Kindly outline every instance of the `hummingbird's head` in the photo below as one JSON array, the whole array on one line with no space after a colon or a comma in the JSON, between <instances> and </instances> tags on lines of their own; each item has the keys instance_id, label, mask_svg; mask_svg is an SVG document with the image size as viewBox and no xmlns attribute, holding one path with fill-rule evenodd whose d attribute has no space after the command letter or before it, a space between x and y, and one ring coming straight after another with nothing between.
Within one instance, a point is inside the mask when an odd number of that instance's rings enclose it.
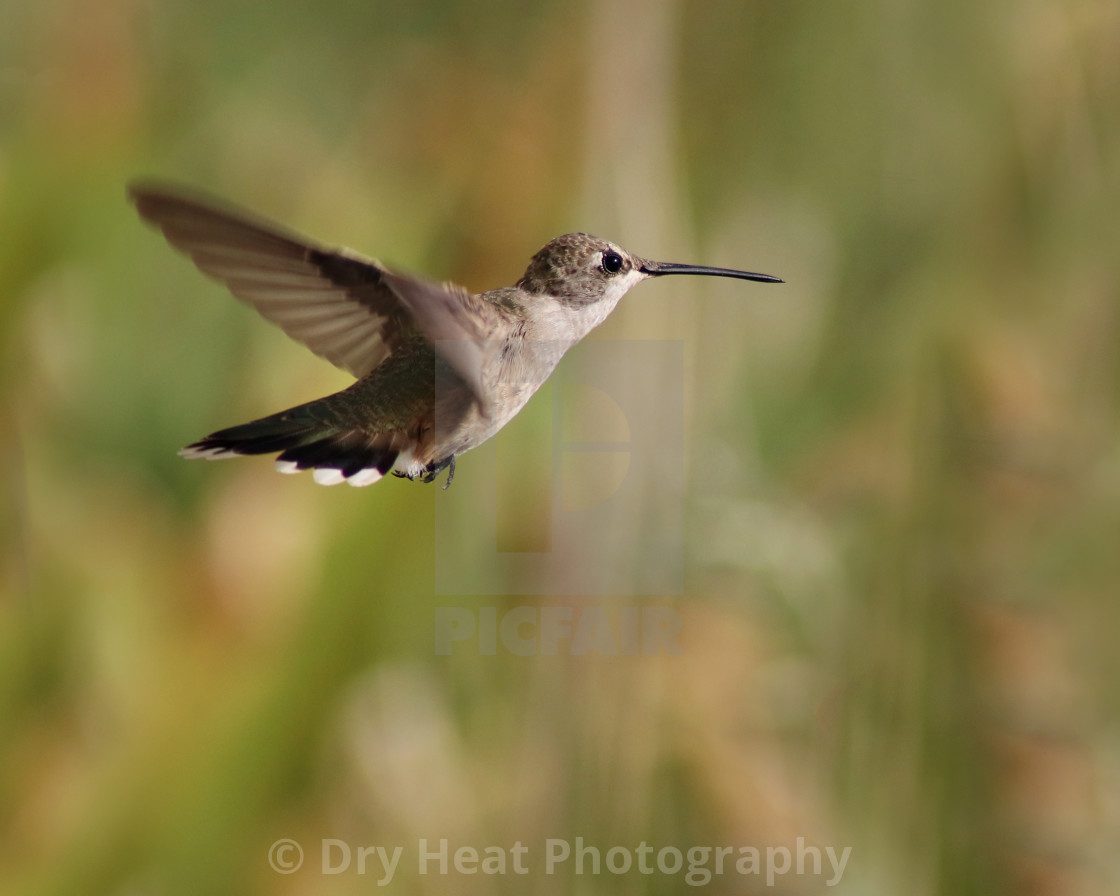
<instances>
[{"instance_id":1,"label":"hummingbird's head","mask_svg":"<svg viewBox=\"0 0 1120 896\"><path fill-rule=\"evenodd\" d=\"M616 301L636 283L652 274L642 271L643 260L632 256L620 247L610 242L585 233L570 233L553 239L534 255L518 286L531 294L552 296L567 305L582 306L608 299Z\"/></svg>"},{"instance_id":2,"label":"hummingbird's head","mask_svg":"<svg viewBox=\"0 0 1120 896\"><path fill-rule=\"evenodd\" d=\"M721 268L652 261L632 255L616 244L585 233L571 233L553 239L534 255L524 275L517 285L530 294L552 296L566 305L579 307L604 302L614 305L633 286L644 279L673 274L686 274L727 277L767 282L782 282L779 278L768 275Z\"/></svg>"}]
</instances>

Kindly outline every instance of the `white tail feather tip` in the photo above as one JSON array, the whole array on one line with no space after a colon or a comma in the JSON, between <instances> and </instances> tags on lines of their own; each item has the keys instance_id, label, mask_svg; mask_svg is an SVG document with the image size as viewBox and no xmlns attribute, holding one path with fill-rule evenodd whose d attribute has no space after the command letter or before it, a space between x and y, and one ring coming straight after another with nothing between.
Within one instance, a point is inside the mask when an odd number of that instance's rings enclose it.
<instances>
[{"instance_id":1,"label":"white tail feather tip","mask_svg":"<svg viewBox=\"0 0 1120 896\"><path fill-rule=\"evenodd\" d=\"M320 485L331 486L342 483L345 479L341 470L334 468L316 468L313 473L314 481Z\"/></svg>"},{"instance_id":2,"label":"white tail feather tip","mask_svg":"<svg viewBox=\"0 0 1120 896\"><path fill-rule=\"evenodd\" d=\"M365 468L352 475L346 480L349 485L356 487L364 487L375 483L382 478L382 474L375 468Z\"/></svg>"}]
</instances>

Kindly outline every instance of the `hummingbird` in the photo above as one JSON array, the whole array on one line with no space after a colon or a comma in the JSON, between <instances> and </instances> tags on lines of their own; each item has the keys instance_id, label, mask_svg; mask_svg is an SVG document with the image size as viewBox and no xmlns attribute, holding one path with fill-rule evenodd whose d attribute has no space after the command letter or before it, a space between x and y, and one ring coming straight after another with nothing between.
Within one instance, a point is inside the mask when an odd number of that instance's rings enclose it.
<instances>
[{"instance_id":1,"label":"hummingbird","mask_svg":"<svg viewBox=\"0 0 1120 896\"><path fill-rule=\"evenodd\" d=\"M566 351L605 319L633 286L645 279L670 275L707 275L765 282L784 282L775 276L730 269L653 261L633 255L616 244L585 233L569 233L553 239L535 254L517 284L474 295L459 285L398 272L350 249L328 247L224 202L179 187L137 182L128 189L140 217L159 228L172 246L188 255L198 268L316 354L356 377L356 382L341 391L244 424L220 430L181 449L182 457L212 459L276 453L276 469L284 474L311 470L317 484L367 486L389 474L430 483L446 467L448 487L454 475L456 457L490 438L511 420L552 372Z\"/></svg>"}]
</instances>

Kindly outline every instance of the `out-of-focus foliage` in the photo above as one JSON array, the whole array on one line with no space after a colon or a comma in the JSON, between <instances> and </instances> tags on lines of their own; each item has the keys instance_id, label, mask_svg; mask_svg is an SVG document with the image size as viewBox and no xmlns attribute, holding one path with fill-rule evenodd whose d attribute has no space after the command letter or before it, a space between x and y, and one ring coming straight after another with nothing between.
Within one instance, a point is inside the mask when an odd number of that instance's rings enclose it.
<instances>
[{"instance_id":1,"label":"out-of-focus foliage","mask_svg":"<svg viewBox=\"0 0 1120 896\"><path fill-rule=\"evenodd\" d=\"M552 3L49 0L0 8L0 309L3 493L0 521L0 891L16 894L370 893L379 874L320 873L320 841L406 847L393 886L404 892L680 893L683 874L544 875L542 844L548 836L609 846L852 846L842 882L826 889L827 875L715 876L708 892L1087 894L1114 892L1118 882L1120 551L1120 7L1112 0L852 4L622 0ZM597 337L683 341L685 381L683 592L644 599L682 613L680 656L434 654L435 608L633 605L629 596L437 595L437 504L465 534L475 517L451 492L394 480L363 490L321 488L259 460L187 464L174 451L204 433L327 393L348 381L225 295L139 222L123 195L127 180L146 173L200 185L315 235L478 290L515 281L532 252L557 232L588 229L650 257L762 269L787 278L781 288L677 279L638 287ZM549 498L540 434L552 420L544 397L495 441L460 460L459 478L499 459L505 551L536 539ZM528 844L530 876L417 875L416 841L444 837L459 846ZM620 569L654 564L653 513L619 520ZM303 844L308 861L291 876L269 868L269 845L285 836ZM599 483L600 454L564 473Z\"/></svg>"}]
</instances>

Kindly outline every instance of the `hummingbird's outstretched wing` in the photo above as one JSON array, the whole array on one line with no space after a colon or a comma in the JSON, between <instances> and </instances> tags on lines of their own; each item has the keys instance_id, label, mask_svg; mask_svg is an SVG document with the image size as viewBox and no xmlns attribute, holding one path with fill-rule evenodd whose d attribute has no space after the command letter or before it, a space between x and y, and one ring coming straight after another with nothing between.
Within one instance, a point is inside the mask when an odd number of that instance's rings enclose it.
<instances>
[{"instance_id":1,"label":"hummingbird's outstretched wing","mask_svg":"<svg viewBox=\"0 0 1120 896\"><path fill-rule=\"evenodd\" d=\"M324 247L278 225L180 188L138 182L128 189L141 217L158 227L172 245L189 255L201 271L225 284L233 294L317 354L360 379L382 363L400 341L420 330L435 346L481 402L481 331L471 311L477 300L456 284L441 284L389 271L376 261L349 250Z\"/></svg>"}]
</instances>

